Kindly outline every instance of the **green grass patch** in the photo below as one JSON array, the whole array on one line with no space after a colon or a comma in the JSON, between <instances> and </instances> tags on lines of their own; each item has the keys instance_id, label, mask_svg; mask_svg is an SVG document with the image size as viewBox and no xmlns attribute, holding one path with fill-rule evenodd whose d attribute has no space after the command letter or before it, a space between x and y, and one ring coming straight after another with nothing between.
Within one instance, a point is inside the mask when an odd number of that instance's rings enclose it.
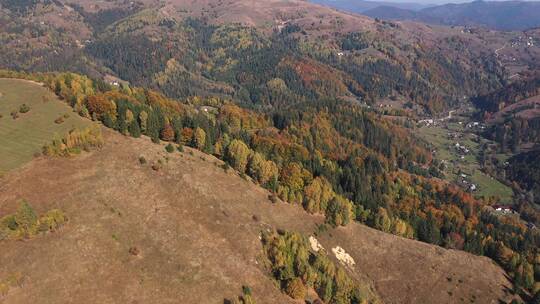
<instances>
[{"instance_id":1,"label":"green grass patch","mask_svg":"<svg viewBox=\"0 0 540 304\"><path fill-rule=\"evenodd\" d=\"M36 153L40 153L44 145L50 142L57 135L61 136L73 129L88 127L93 123L72 112L72 108L59 99L51 92L38 84L23 80L13 79L0 79L0 174L21 166L32 159ZM60 117L64 118L62 123L54 123ZM13 117L12 113L17 113L17 119ZM21 107L25 113L21 113Z\"/></svg>"},{"instance_id":2,"label":"green grass patch","mask_svg":"<svg viewBox=\"0 0 540 304\"><path fill-rule=\"evenodd\" d=\"M478 190L475 194L482 197L489 197L494 196L500 198L501 203L512 203L512 198L513 192L511 188L503 184L496 179L495 179L476 169L470 179L474 183L478 186Z\"/></svg>"},{"instance_id":3,"label":"green grass patch","mask_svg":"<svg viewBox=\"0 0 540 304\"><path fill-rule=\"evenodd\" d=\"M446 129L444 126L428 127L423 127L419 128L417 134L433 147L436 150L435 157L440 160L445 160L447 167L444 172L447 180L459 183L462 179L459 173L463 173L467 175L467 181L477 186L477 190L474 194L480 197L498 197L501 203L511 203L513 193L511 188L483 173L480 169L477 157L479 155L481 143L488 141L482 138L480 142L474 141L475 135L467 132L461 124L450 123ZM462 160L460 154L455 148L456 142L470 150L465 156ZM458 139L450 139L448 133L457 133L463 136ZM498 155L503 162L507 159L507 155Z\"/></svg>"}]
</instances>

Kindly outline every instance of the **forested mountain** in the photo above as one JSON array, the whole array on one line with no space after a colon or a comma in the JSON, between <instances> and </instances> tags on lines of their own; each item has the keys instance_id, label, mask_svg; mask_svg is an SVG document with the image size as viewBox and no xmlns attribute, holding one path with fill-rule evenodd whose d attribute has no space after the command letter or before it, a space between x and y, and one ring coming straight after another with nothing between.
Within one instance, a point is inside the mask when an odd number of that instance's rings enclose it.
<instances>
[{"instance_id":1,"label":"forested mountain","mask_svg":"<svg viewBox=\"0 0 540 304\"><path fill-rule=\"evenodd\" d=\"M390 97L419 105L429 112L439 112L456 103L463 95L489 91L501 86L504 76L504 72L491 53L482 46L483 41L473 36L461 37L459 31L437 31L417 26L378 22L362 17L349 15L301 2L277 10L265 18L267 23L253 27L251 18L243 24L232 24L218 20L234 18L221 12L236 12L228 5L213 5L210 11L219 18L208 17L208 9L195 7L187 19L182 8L173 5L145 8L143 3L124 4L111 2L87 8L84 1L62 5L57 1L49 4L41 2L27 8L34 10L23 18L7 9L2 10L3 53L1 65L7 68L42 71L55 70L73 70L96 76L110 74L133 83L159 89L173 97L215 94L225 95L258 106L312 98L349 96L370 103ZM245 8L244 16L249 16L254 8ZM307 16L303 13L307 8L312 9ZM256 11L264 11L265 6Z\"/></svg>"},{"instance_id":2,"label":"forested mountain","mask_svg":"<svg viewBox=\"0 0 540 304\"><path fill-rule=\"evenodd\" d=\"M495 113L505 108L506 107L528 98L540 95L540 75L533 75L523 80L518 81L508 85L491 93L473 98L473 102L481 111L485 111L489 113Z\"/></svg>"},{"instance_id":3,"label":"forested mountain","mask_svg":"<svg viewBox=\"0 0 540 304\"><path fill-rule=\"evenodd\" d=\"M480 303L492 301L511 301L512 295L505 292L513 287L503 270L489 259L456 250L450 250L381 232L357 223L335 229L324 224L324 216L306 213L299 205L269 200L268 192L224 166L221 160L183 145L183 151L165 152L164 145L154 144L146 138L127 137L115 131L103 129L103 148L68 157L40 157L20 169L0 177L0 216L20 222L23 214L37 214L40 221L51 219L52 232L40 231L21 240L4 238L3 220L0 226L0 272L2 276L2 301L9 303L35 303L37 299L58 303L69 301L80 303L93 302L129 303L133 301L160 304L166 301L188 303L221 303L296 304L304 296L308 302L342 303L349 296L373 303L459 302L459 298L474 299ZM356 263L352 267L341 265L331 249L341 249ZM416 286L412 294L409 289L419 282L434 282ZM17 198L25 198L29 203L18 205ZM324 248L315 252L310 241ZM387 280L390 272L394 280Z\"/></svg>"},{"instance_id":4,"label":"forested mountain","mask_svg":"<svg viewBox=\"0 0 540 304\"><path fill-rule=\"evenodd\" d=\"M237 171L252 178L284 201L302 206L308 213L324 215L329 226L342 226L357 221L388 233L491 257L511 273L517 288L532 290L534 283L534 262L525 257L536 256L540 235L515 219L497 216L486 201L477 199L455 186L431 177L437 174L437 166L425 149L409 135L407 129L362 110L359 106L333 100L323 100L295 104L284 111L277 110L271 115L262 115L215 98L203 99L188 99L187 104L173 101L155 92L133 87L124 86L120 89L73 74L42 74L32 75L4 72L4 76L30 79L43 82L73 106L81 115L102 121L105 126L135 137L147 135L156 143L162 140L191 146L221 158ZM194 111L192 104L202 109L215 108L217 113Z\"/></svg>"},{"instance_id":5,"label":"forested mountain","mask_svg":"<svg viewBox=\"0 0 540 304\"><path fill-rule=\"evenodd\" d=\"M492 29L509 31L514 30L523 30L540 27L540 18L537 13L540 9L540 3L532 1L474 1L469 3L451 4L440 5L426 8L416 11L399 7L383 5L361 12L366 15L375 18L381 18L389 20L413 20L435 24L454 26L484 26Z\"/></svg>"},{"instance_id":6,"label":"forested mountain","mask_svg":"<svg viewBox=\"0 0 540 304\"><path fill-rule=\"evenodd\" d=\"M350 11L356 13L361 13L380 7L385 6L389 8L394 8L415 11L431 6L426 4L416 3L412 1L408 3L406 2L390 2L386 1L382 2L360 0L356 1L348 0L311 0L311 2L332 7L342 10L346 11Z\"/></svg>"},{"instance_id":7,"label":"forested mountain","mask_svg":"<svg viewBox=\"0 0 540 304\"><path fill-rule=\"evenodd\" d=\"M478 105L488 112L497 101L498 89L516 88L516 96L528 97L530 84L509 84L512 78L499 53L502 45L511 44L520 33L477 32L406 22L390 22L339 12L304 1L183 0L151 1L38 0L22 2L1 2L0 16L0 78L16 78L42 83L80 115L128 137L148 136L156 145L165 142L166 155L150 165L158 179L173 153L182 152L185 146L218 157L222 170L234 169L242 178L268 190L270 202L285 201L320 219L314 234L329 235L360 223L390 234L491 258L506 271L513 284L513 292L500 297L538 301L540 270L540 232L519 216L507 215L493 208L497 198L481 198L444 178L445 161L435 158L430 144L416 136L418 117L437 115L465 103L469 96L478 96ZM263 267L282 292L299 301L314 295L327 303L378 303L379 296L344 263L343 269L309 247L306 236L284 231L278 226L259 226ZM50 157L68 156L101 145L100 132L75 130L45 146L41 154ZM25 204L22 211L1 219L0 241L54 230L31 216L22 216L33 220L22 223L21 215L31 213ZM522 69L534 69L531 52L523 51L511 61ZM7 118L15 121L31 109L22 106ZM440 273L438 281L455 286L451 275ZM446 302L426 295L411 302ZM309 234L313 229L299 222L292 225ZM245 288L242 303L251 303L251 291ZM492 302L491 296L477 299L471 295L469 301ZM172 186L157 187L155 198ZM190 227L206 220L199 213ZM121 179L132 188L135 184L128 176ZM450 289L448 302L459 302ZM101 202L121 218L123 214ZM384 103L398 104L397 108L384 107ZM212 185L199 192L209 195ZM119 159L132 159L126 155L124 149ZM144 166L147 160L142 156L137 161ZM265 222L250 214L253 222ZM97 173L95 182L104 187ZM113 198L117 194L107 186ZM258 263L258 257L248 263Z\"/></svg>"},{"instance_id":8,"label":"forested mountain","mask_svg":"<svg viewBox=\"0 0 540 304\"><path fill-rule=\"evenodd\" d=\"M509 160L509 165L507 170L509 175L509 178L518 182L522 188L529 192L535 202L540 203L540 150L538 150L517 155Z\"/></svg>"},{"instance_id":9,"label":"forested mountain","mask_svg":"<svg viewBox=\"0 0 540 304\"><path fill-rule=\"evenodd\" d=\"M522 146L526 145L529 149L540 142L540 77L536 74L529 77L506 86L489 94L476 97L472 99L473 103L478 107L482 117L488 124L488 128L485 133L486 136L498 142L503 151L519 151Z\"/></svg>"}]
</instances>

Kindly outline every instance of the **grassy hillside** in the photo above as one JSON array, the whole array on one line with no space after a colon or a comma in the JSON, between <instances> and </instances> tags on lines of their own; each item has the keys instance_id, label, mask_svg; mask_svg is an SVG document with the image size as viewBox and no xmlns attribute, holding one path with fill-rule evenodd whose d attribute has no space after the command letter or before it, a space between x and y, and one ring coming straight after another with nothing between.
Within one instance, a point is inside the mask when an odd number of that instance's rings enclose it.
<instances>
[{"instance_id":1,"label":"grassy hillside","mask_svg":"<svg viewBox=\"0 0 540 304\"><path fill-rule=\"evenodd\" d=\"M374 293L385 303L460 303L464 300L485 303L508 299L504 291L511 287L503 270L487 259L459 251L450 250L386 234L356 223L324 232L316 227L325 220L320 216L307 214L301 207L281 202L271 203L267 191L240 177L231 170L225 171L220 160L189 148L182 152L166 153L162 145L153 144L146 138L130 138L105 130L106 145L100 150L69 159L37 159L23 169L12 172L0 179L0 214L10 214L16 211L18 200L23 198L32 204L39 215L54 208L62 210L70 220L60 230L24 241L2 241L0 255L0 282L14 282L0 298L7 303L66 302L134 303L219 303L240 293L243 285L249 286L257 303L298 303L280 292L267 267L260 238L261 231L280 229L299 232L306 236L319 232L316 237L334 263L340 265L332 250L340 245L357 263L345 272ZM158 171L151 169L160 160L163 164ZM141 155L148 161L141 165Z\"/></svg>"},{"instance_id":2,"label":"grassy hillside","mask_svg":"<svg viewBox=\"0 0 540 304\"><path fill-rule=\"evenodd\" d=\"M24 80L6 79L0 79L0 174L17 167L31 160L35 154L41 152L43 145L51 141L55 135L62 135L74 128L90 125L90 121L82 119L78 114L74 113L72 109L47 89L36 83ZM60 123L55 122L58 118L64 122ZM14 119L12 113L17 113ZM26 110L23 105L27 106Z\"/></svg>"}]
</instances>

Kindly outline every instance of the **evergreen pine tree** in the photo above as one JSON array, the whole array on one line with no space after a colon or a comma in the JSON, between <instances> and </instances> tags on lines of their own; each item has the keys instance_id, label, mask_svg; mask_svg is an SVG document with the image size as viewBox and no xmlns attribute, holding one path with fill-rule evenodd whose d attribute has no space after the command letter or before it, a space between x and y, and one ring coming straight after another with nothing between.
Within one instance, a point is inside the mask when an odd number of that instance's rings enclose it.
<instances>
[{"instance_id":1,"label":"evergreen pine tree","mask_svg":"<svg viewBox=\"0 0 540 304\"><path fill-rule=\"evenodd\" d=\"M106 127L110 128L114 128L115 124L110 114L109 113L105 113L107 114L103 115L103 123Z\"/></svg>"},{"instance_id":2,"label":"evergreen pine tree","mask_svg":"<svg viewBox=\"0 0 540 304\"><path fill-rule=\"evenodd\" d=\"M138 121L134 119L129 126L129 132L132 137L138 138L141 136L141 132Z\"/></svg>"}]
</instances>

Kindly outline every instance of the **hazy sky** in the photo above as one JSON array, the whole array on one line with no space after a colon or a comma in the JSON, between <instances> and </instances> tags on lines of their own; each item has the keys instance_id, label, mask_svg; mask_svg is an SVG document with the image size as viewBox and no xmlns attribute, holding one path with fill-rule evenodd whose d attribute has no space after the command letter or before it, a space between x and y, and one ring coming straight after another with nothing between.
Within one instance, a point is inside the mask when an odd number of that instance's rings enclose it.
<instances>
[{"instance_id":1,"label":"hazy sky","mask_svg":"<svg viewBox=\"0 0 540 304\"><path fill-rule=\"evenodd\" d=\"M436 4L457 3L462 3L473 2L470 0L375 0L374 1L380 2L384 2L405 3L413 3L432 4ZM361 0L348 0L352 2L359 1L363 1ZM509 1L507 0L489 0L492 1ZM540 1L540 0L526 0L529 1ZM365 1L369 1L371 0L367 0ZM339 0L342 1L344 0Z\"/></svg>"}]
</instances>

